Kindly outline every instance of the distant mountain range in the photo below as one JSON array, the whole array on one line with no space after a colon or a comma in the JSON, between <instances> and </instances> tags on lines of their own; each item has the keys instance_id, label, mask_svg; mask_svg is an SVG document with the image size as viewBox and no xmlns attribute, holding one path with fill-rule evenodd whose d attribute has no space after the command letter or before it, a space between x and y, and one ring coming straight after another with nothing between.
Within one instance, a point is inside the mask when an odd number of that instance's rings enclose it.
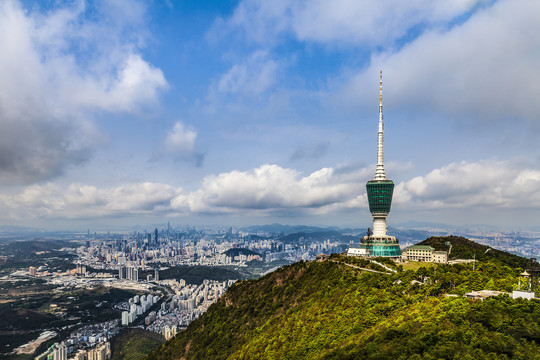
<instances>
[{"instance_id":1,"label":"distant mountain range","mask_svg":"<svg viewBox=\"0 0 540 360\"><path fill-rule=\"evenodd\" d=\"M280 233L285 235L293 233L306 232L315 232L331 230L335 230L338 228L332 227L321 227L301 225L284 225L276 223L271 224L263 225L256 225L243 227L238 230L244 231L250 233L271 233L280 234Z\"/></svg>"},{"instance_id":2,"label":"distant mountain range","mask_svg":"<svg viewBox=\"0 0 540 360\"><path fill-rule=\"evenodd\" d=\"M409 221L402 223L393 223L392 227L389 227L389 232L403 234L408 237L408 231L418 231L427 234L441 235L457 233L464 234L481 231L506 232L510 232L513 230L489 225L476 225L458 226L441 223L437 223L416 221ZM263 233L280 234L285 235L302 232L307 233L326 231L336 231L343 234L356 235L364 235L367 229L372 224L356 227L322 226L300 225L287 225L276 223L270 224L245 226L236 229L252 234ZM76 230L50 230L28 226L0 225L0 234L58 234L85 234L88 229ZM111 232L140 231L148 231L156 228L159 230L167 228L167 224L155 224L153 225L135 225L130 227L126 227L125 230L111 230ZM530 226L519 228L528 231L540 231L540 226ZM208 229L220 228L216 226L209 226ZM105 231L99 231L100 234ZM198 228L206 228L204 227L195 227Z\"/></svg>"},{"instance_id":3,"label":"distant mountain range","mask_svg":"<svg viewBox=\"0 0 540 360\"><path fill-rule=\"evenodd\" d=\"M38 232L44 232L45 230L37 228L20 226L4 225L0 227L0 232L5 233L19 233Z\"/></svg>"},{"instance_id":4,"label":"distant mountain range","mask_svg":"<svg viewBox=\"0 0 540 360\"><path fill-rule=\"evenodd\" d=\"M326 231L330 230L340 232L344 234L356 234L365 233L368 227L371 227L371 224L363 226L355 227L319 226L297 225L285 225L277 223L272 224L248 226L238 229L250 233L279 233L288 234L300 232L309 232ZM443 233L468 232L481 230L482 231L511 231L511 229L504 229L500 227L480 224L476 225L459 226L440 223L417 221L409 221L401 223L394 223L389 229L389 231L405 231L412 230L423 231L429 233ZM540 227L527 227L527 229L534 230L540 230Z\"/></svg>"},{"instance_id":5,"label":"distant mountain range","mask_svg":"<svg viewBox=\"0 0 540 360\"><path fill-rule=\"evenodd\" d=\"M251 226L240 229L249 233L266 233L281 234L280 241L287 243L298 241L299 238L309 238L317 241L329 239L341 241L342 243L359 242L361 237L366 235L367 228L345 228L345 229L334 227L296 226L284 225L275 223L267 225ZM389 227L388 232L394 236L398 237L402 243L416 243L431 236L442 235L447 235L448 232L422 230L411 230L399 228Z\"/></svg>"}]
</instances>

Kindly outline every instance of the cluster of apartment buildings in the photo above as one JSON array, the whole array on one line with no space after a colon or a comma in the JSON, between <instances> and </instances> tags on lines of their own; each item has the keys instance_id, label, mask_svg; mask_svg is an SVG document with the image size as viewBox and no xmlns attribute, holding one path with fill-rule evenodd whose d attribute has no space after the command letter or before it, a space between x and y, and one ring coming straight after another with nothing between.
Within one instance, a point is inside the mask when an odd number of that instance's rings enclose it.
<instances>
[{"instance_id":1,"label":"cluster of apartment buildings","mask_svg":"<svg viewBox=\"0 0 540 360\"><path fill-rule=\"evenodd\" d=\"M64 342L60 342L62 343L55 343L48 348L45 352L35 357L35 360L67 360L67 347Z\"/></svg>"},{"instance_id":2,"label":"cluster of apartment buildings","mask_svg":"<svg viewBox=\"0 0 540 360\"><path fill-rule=\"evenodd\" d=\"M163 329L163 335L167 341L176 336L177 332L177 326L175 325L171 325L173 326L165 326Z\"/></svg>"},{"instance_id":3,"label":"cluster of apartment buildings","mask_svg":"<svg viewBox=\"0 0 540 360\"><path fill-rule=\"evenodd\" d=\"M196 319L206 311L208 307L218 299L234 282L233 280L219 282L205 279L201 285L186 284L185 280L163 280L159 283L171 289L174 295L171 294L170 301L164 301L159 310L150 312L144 320L144 327L148 330L156 332L162 335L167 339L174 337L179 330L185 328L192 321ZM84 326L73 332L63 342L56 344L37 357L40 360L48 360L67 359L68 353L71 359L87 360L106 359L110 358L110 348L107 344L110 338L118 334L120 330L120 321L118 319L102 323ZM151 307L160 300L160 296L148 293L143 295L136 295L124 303L117 304L115 308L122 311L121 324L125 326L132 324L135 319L149 311ZM119 285L125 282L116 280ZM135 283L129 282L135 285L141 285Z\"/></svg>"},{"instance_id":4,"label":"cluster of apartment buildings","mask_svg":"<svg viewBox=\"0 0 540 360\"><path fill-rule=\"evenodd\" d=\"M166 338L179 329L183 329L207 310L209 306L215 302L235 281L232 280L221 282L210 280L204 280L201 285L186 285L182 279L181 282L184 286L174 280L166 280L170 287L174 290L175 294L170 300L161 304L161 308L155 312L151 312L145 319L145 329L151 331L162 334Z\"/></svg>"},{"instance_id":5,"label":"cluster of apartment buildings","mask_svg":"<svg viewBox=\"0 0 540 360\"><path fill-rule=\"evenodd\" d=\"M118 269L119 275L120 276L118 276L120 280L124 279L134 281L139 281L138 270L136 267L129 266L119 265Z\"/></svg>"},{"instance_id":6,"label":"cluster of apartment buildings","mask_svg":"<svg viewBox=\"0 0 540 360\"><path fill-rule=\"evenodd\" d=\"M157 295L150 295L136 295L128 300L129 307L129 311L123 311L121 317L122 325L126 326L134 322L137 317L147 312L152 306L158 302L159 298Z\"/></svg>"},{"instance_id":7,"label":"cluster of apartment buildings","mask_svg":"<svg viewBox=\"0 0 540 360\"><path fill-rule=\"evenodd\" d=\"M81 350L77 352L73 358L73 360L107 360L111 358L111 351L110 342L107 341L100 344L93 349L85 350Z\"/></svg>"},{"instance_id":8,"label":"cluster of apartment buildings","mask_svg":"<svg viewBox=\"0 0 540 360\"><path fill-rule=\"evenodd\" d=\"M111 349L109 341L105 341L98 344L93 348L89 349L80 349L73 354L71 354L68 347L65 342L55 343L46 351L34 358L36 360L68 360L68 353L70 353L69 360L109 360L111 357Z\"/></svg>"}]
</instances>

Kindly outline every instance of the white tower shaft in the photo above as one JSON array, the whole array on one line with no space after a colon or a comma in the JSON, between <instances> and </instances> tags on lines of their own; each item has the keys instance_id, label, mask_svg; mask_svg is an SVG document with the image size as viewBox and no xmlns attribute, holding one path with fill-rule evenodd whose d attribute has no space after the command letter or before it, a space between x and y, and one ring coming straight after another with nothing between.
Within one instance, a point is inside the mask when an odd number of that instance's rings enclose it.
<instances>
[{"instance_id":1,"label":"white tower shaft","mask_svg":"<svg viewBox=\"0 0 540 360\"><path fill-rule=\"evenodd\" d=\"M379 214L377 216L373 216L373 236L378 237L382 237L387 236L387 229L386 216Z\"/></svg>"},{"instance_id":2,"label":"white tower shaft","mask_svg":"<svg viewBox=\"0 0 540 360\"><path fill-rule=\"evenodd\" d=\"M380 92L379 113L378 136L377 164L375 175L375 180L387 180L384 168L383 157L383 132L384 128L383 121L383 116L382 93L382 71L380 71Z\"/></svg>"}]
</instances>

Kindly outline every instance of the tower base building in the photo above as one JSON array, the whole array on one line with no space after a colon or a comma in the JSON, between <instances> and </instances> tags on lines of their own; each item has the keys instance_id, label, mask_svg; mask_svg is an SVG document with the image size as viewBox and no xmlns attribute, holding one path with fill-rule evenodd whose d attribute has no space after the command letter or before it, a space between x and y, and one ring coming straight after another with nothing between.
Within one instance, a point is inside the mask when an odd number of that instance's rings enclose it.
<instances>
[{"instance_id":1,"label":"tower base building","mask_svg":"<svg viewBox=\"0 0 540 360\"><path fill-rule=\"evenodd\" d=\"M372 236L364 236L361 241L361 247L366 249L367 256L372 257L388 257L397 260L401 260L401 251L399 246L399 242L397 238L393 236Z\"/></svg>"}]
</instances>

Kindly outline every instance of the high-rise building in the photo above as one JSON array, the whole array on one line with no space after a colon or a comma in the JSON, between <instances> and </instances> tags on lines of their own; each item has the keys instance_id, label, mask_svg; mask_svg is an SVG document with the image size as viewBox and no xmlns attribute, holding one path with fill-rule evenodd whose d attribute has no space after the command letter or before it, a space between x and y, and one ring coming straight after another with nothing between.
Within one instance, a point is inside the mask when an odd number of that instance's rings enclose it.
<instances>
[{"instance_id":1,"label":"high-rise building","mask_svg":"<svg viewBox=\"0 0 540 360\"><path fill-rule=\"evenodd\" d=\"M121 322L123 326L125 326L129 325L129 312L127 311L123 311L122 314Z\"/></svg>"},{"instance_id":2,"label":"high-rise building","mask_svg":"<svg viewBox=\"0 0 540 360\"><path fill-rule=\"evenodd\" d=\"M138 280L138 269L134 267L127 267L126 272L126 278L129 280L137 282Z\"/></svg>"},{"instance_id":3,"label":"high-rise building","mask_svg":"<svg viewBox=\"0 0 540 360\"><path fill-rule=\"evenodd\" d=\"M53 351L53 360L67 360L67 347L63 342L61 343L56 345Z\"/></svg>"},{"instance_id":4,"label":"high-rise building","mask_svg":"<svg viewBox=\"0 0 540 360\"><path fill-rule=\"evenodd\" d=\"M373 220L373 229L368 229L367 236L363 237L359 248L352 248L347 252L351 255L356 255L374 257L386 257L399 259L401 254L399 246L399 241L393 236L387 235L387 226L386 221L390 211L393 193L394 185L393 181L388 179L385 172L383 158L383 129L384 131L383 118L382 89L382 70L380 76L379 118L378 128L377 164L374 178L366 183L366 187L369 207Z\"/></svg>"},{"instance_id":5,"label":"high-rise building","mask_svg":"<svg viewBox=\"0 0 540 360\"><path fill-rule=\"evenodd\" d=\"M154 279L157 283L159 280L159 270L157 269L155 269L154 278Z\"/></svg>"},{"instance_id":6,"label":"high-rise building","mask_svg":"<svg viewBox=\"0 0 540 360\"><path fill-rule=\"evenodd\" d=\"M106 360L111 358L111 353L110 344L109 342L105 342L96 346L94 349L89 350L87 356L88 356L88 360Z\"/></svg>"},{"instance_id":7,"label":"high-rise building","mask_svg":"<svg viewBox=\"0 0 540 360\"><path fill-rule=\"evenodd\" d=\"M75 355L73 359L74 360L87 360L87 351L85 350L79 350Z\"/></svg>"},{"instance_id":8,"label":"high-rise building","mask_svg":"<svg viewBox=\"0 0 540 360\"><path fill-rule=\"evenodd\" d=\"M119 268L119 277L120 281L122 279L126 279L126 267L122 265L120 265Z\"/></svg>"},{"instance_id":9,"label":"high-rise building","mask_svg":"<svg viewBox=\"0 0 540 360\"><path fill-rule=\"evenodd\" d=\"M125 279L133 281L138 281L138 270L136 267L130 266L124 267L126 266L120 265L119 268L119 279Z\"/></svg>"},{"instance_id":10,"label":"high-rise building","mask_svg":"<svg viewBox=\"0 0 540 360\"><path fill-rule=\"evenodd\" d=\"M77 263L76 272L77 274L81 275L85 275L87 270L86 269L86 265L78 264Z\"/></svg>"},{"instance_id":11,"label":"high-rise building","mask_svg":"<svg viewBox=\"0 0 540 360\"><path fill-rule=\"evenodd\" d=\"M170 326L172 327L166 326L162 329L163 336L164 336L166 340L169 340L175 336L176 336L177 332L177 326L175 325Z\"/></svg>"}]
</instances>

